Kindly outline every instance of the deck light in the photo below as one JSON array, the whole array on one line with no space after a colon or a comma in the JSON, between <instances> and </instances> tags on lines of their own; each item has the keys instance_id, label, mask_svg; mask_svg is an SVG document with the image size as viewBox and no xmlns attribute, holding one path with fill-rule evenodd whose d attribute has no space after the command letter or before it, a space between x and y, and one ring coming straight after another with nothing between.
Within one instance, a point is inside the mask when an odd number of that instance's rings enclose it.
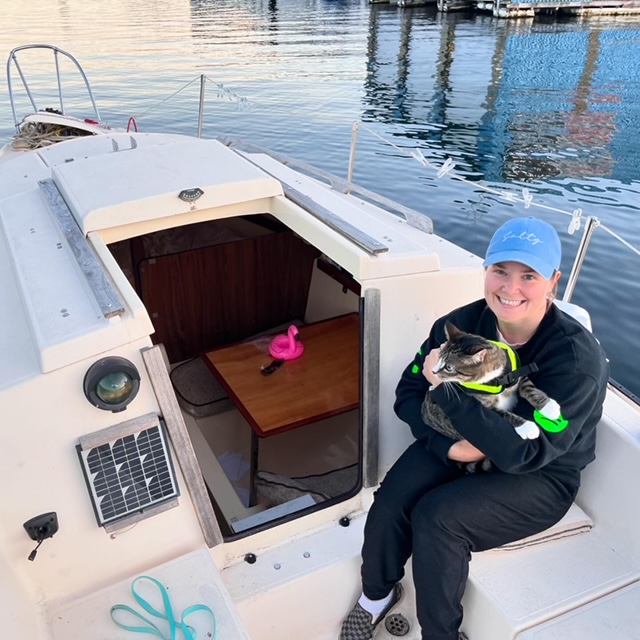
<instances>
[{"instance_id":1,"label":"deck light","mask_svg":"<svg viewBox=\"0 0 640 640\"><path fill-rule=\"evenodd\" d=\"M140 376L136 367L129 361L121 357L114 356L101 359L92 365L88 370L85 376L83 385L85 395L91 404L101 409L116 412L124 410L137 394L140 384Z\"/></svg>"}]
</instances>

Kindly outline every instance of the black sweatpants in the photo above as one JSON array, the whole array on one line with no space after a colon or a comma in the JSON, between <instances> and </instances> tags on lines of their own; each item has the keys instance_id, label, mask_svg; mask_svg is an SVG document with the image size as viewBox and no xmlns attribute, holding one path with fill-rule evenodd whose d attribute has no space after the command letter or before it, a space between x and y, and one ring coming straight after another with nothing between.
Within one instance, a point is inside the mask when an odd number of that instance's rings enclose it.
<instances>
[{"instance_id":1,"label":"black sweatpants","mask_svg":"<svg viewBox=\"0 0 640 640\"><path fill-rule=\"evenodd\" d=\"M496 470L488 473L466 474L453 463L445 463L426 450L422 443L416 442L409 447L388 472L376 494L366 521L362 554L362 578L364 595L372 599L383 599L404 575L404 567L411 554L417 604L417 614L424 640L457 640L462 617L461 601L466 584L471 551L483 551L540 532L558 522L569 509L577 489L567 487L543 472L509 474Z\"/></svg>"}]
</instances>

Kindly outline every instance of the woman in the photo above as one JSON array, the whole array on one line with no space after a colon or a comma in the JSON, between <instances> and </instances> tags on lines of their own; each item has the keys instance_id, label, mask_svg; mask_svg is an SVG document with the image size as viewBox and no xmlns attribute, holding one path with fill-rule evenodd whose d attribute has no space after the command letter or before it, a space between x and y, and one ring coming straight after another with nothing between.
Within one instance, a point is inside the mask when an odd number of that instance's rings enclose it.
<instances>
[{"instance_id":1,"label":"woman","mask_svg":"<svg viewBox=\"0 0 640 640\"><path fill-rule=\"evenodd\" d=\"M601 416L609 370L599 344L587 330L552 304L560 274L561 248L557 233L548 223L534 218L515 218L497 229L486 253L484 299L459 308L435 323L429 337L404 371L397 388L394 410L409 426L416 440L391 468L379 488L367 518L362 555L362 596L343 624L340 640L369 640L377 626L402 597L401 581L407 559L412 556L418 618L424 640L457 640L465 637L459 630L462 619L461 601L466 583L471 552L493 548L541 532L559 521L571 506L579 487L581 470L595 458L595 428ZM503 418L468 394L447 394L432 370L439 360L439 347L445 340L444 326L447 318L464 331L507 343L517 351L522 366L535 361L539 370L529 376L532 382L559 403L567 425L561 430L541 430L537 438L523 440ZM431 429L421 418L421 408L426 392L442 408L464 440L455 441ZM490 473L465 474L463 462L475 462L487 456L494 465ZM520 399L513 412L532 420L532 407Z\"/></svg>"}]
</instances>

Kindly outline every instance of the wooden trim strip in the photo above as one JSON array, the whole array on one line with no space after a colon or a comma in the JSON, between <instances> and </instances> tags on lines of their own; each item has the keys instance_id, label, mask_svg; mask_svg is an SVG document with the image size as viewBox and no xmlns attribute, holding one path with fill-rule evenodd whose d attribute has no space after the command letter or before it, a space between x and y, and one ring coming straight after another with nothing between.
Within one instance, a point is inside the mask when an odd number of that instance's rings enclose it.
<instances>
[{"instance_id":1,"label":"wooden trim strip","mask_svg":"<svg viewBox=\"0 0 640 640\"><path fill-rule=\"evenodd\" d=\"M142 349L141 353L149 374L170 437L200 524L207 546L212 547L223 542L223 537L217 522L216 518L188 432L170 380L166 364L159 345L147 348Z\"/></svg>"}]
</instances>

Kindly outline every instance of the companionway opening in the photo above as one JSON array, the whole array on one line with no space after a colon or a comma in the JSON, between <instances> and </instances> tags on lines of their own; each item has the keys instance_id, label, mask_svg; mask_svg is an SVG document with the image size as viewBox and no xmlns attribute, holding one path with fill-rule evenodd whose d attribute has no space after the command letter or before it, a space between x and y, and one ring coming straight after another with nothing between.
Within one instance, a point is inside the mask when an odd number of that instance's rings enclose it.
<instances>
[{"instance_id":1,"label":"companionway opening","mask_svg":"<svg viewBox=\"0 0 640 640\"><path fill-rule=\"evenodd\" d=\"M243 536L354 496L362 484L362 414L360 401L362 384L363 304L359 285L347 272L270 215L255 215L205 222L156 232L110 244L109 249L144 303L156 330L151 339L166 350L172 381L221 530L227 539ZM279 364L268 349L275 334L290 337L295 326L306 352L299 358ZM265 376L261 369L274 365L273 373Z\"/></svg>"}]
</instances>

